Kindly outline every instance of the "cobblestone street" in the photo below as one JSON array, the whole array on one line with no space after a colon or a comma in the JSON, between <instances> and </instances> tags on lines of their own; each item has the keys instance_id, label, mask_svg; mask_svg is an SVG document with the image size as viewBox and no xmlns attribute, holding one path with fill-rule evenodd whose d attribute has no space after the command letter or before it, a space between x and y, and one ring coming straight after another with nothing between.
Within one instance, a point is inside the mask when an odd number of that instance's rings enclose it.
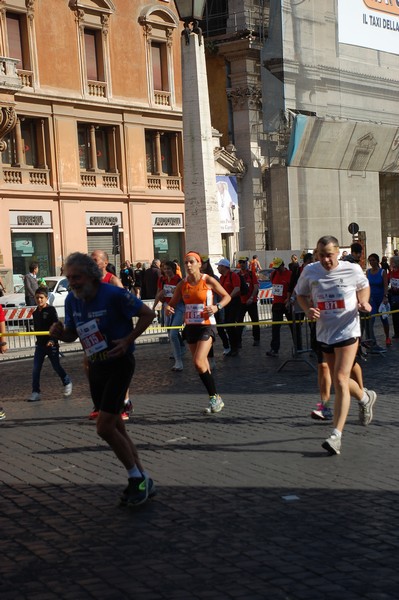
<instances>
[{"instance_id":1,"label":"cobblestone street","mask_svg":"<svg viewBox=\"0 0 399 600\"><path fill-rule=\"evenodd\" d=\"M397 600L399 580L398 502L399 498L397 384L398 342L383 356L371 356L363 365L365 386L378 392L374 421L367 429L358 424L357 406L353 400L340 456L331 457L320 447L332 424L312 421L309 414L318 400L316 373L303 361L293 361L277 372L284 359L292 357L287 330L283 332L284 351L278 359L264 356L269 347L270 329L262 328L260 347L253 347L250 332L246 332L241 357L224 359L219 339L215 347L217 383L226 405L222 413L205 418L201 413L208 400L187 354L183 373L172 373L169 346L161 344L138 345L136 352L137 367L130 391L136 412L127 426L139 449L145 466L157 485L158 495L136 514L118 507L118 496L126 484L125 472L107 446L96 436L94 423L86 419L91 407L80 353L67 353L62 361L75 386L71 398L63 399L58 379L46 361L42 373L42 402L32 404L25 401L30 394L32 359L1 362L1 403L8 417L1 424L0 563L2 600L148 599L343 600Z\"/></svg>"}]
</instances>

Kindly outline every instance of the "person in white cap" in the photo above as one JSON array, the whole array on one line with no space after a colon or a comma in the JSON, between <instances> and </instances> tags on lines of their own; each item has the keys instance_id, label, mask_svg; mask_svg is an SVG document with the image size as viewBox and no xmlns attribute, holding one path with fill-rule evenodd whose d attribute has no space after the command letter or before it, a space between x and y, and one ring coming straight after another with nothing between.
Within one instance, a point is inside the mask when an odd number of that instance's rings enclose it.
<instances>
[{"instance_id":1,"label":"person in white cap","mask_svg":"<svg viewBox=\"0 0 399 600\"><path fill-rule=\"evenodd\" d=\"M233 323L237 323L239 315L241 303L240 300L240 279L237 273L232 272L230 268L230 260L223 258L217 263L217 267L220 274L220 283L225 290L227 291L231 298L230 303L224 307L224 323L228 324ZM237 356L238 352L239 332L237 327L230 326L225 328L229 342L230 347L227 351L223 351L225 356Z\"/></svg>"}]
</instances>

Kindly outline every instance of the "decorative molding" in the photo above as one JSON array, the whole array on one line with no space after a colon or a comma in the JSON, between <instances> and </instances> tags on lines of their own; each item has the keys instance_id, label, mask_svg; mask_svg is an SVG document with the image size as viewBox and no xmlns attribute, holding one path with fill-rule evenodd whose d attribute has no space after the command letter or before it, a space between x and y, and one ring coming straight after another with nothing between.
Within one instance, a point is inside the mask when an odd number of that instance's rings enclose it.
<instances>
[{"instance_id":1,"label":"decorative molding","mask_svg":"<svg viewBox=\"0 0 399 600\"><path fill-rule=\"evenodd\" d=\"M109 15L107 14L102 14L101 16L102 32L104 36L107 36L109 32Z\"/></svg>"},{"instance_id":2,"label":"decorative molding","mask_svg":"<svg viewBox=\"0 0 399 600\"><path fill-rule=\"evenodd\" d=\"M9 132L13 130L16 124L17 120L17 115L14 106L0 106L0 153L7 149L7 143L3 139Z\"/></svg>"},{"instance_id":3,"label":"decorative molding","mask_svg":"<svg viewBox=\"0 0 399 600\"><path fill-rule=\"evenodd\" d=\"M35 1L36 0L25 0L25 3L27 11L27 16L31 21L34 19Z\"/></svg>"},{"instance_id":4,"label":"decorative molding","mask_svg":"<svg viewBox=\"0 0 399 600\"><path fill-rule=\"evenodd\" d=\"M232 102L234 107L241 107L247 102L250 108L252 108L260 110L262 106L262 91L260 87L255 85L248 86L233 88L227 90L227 98Z\"/></svg>"}]
</instances>

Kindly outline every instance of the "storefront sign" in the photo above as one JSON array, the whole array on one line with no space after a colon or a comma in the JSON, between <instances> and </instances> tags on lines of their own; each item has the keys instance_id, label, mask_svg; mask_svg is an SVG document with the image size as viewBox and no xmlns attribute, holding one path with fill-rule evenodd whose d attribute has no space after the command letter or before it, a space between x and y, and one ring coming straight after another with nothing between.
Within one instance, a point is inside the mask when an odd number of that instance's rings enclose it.
<instances>
[{"instance_id":1,"label":"storefront sign","mask_svg":"<svg viewBox=\"0 0 399 600\"><path fill-rule=\"evenodd\" d=\"M47 229L52 227L51 215L51 211L10 211L10 224L12 228L40 228Z\"/></svg>"},{"instance_id":2,"label":"storefront sign","mask_svg":"<svg viewBox=\"0 0 399 600\"><path fill-rule=\"evenodd\" d=\"M86 215L86 227L102 228L106 227L108 228L117 225L122 226L121 213L97 213L87 212Z\"/></svg>"},{"instance_id":3,"label":"storefront sign","mask_svg":"<svg viewBox=\"0 0 399 600\"><path fill-rule=\"evenodd\" d=\"M152 217L153 224L153 228L162 229L183 229L183 214L153 214Z\"/></svg>"}]
</instances>

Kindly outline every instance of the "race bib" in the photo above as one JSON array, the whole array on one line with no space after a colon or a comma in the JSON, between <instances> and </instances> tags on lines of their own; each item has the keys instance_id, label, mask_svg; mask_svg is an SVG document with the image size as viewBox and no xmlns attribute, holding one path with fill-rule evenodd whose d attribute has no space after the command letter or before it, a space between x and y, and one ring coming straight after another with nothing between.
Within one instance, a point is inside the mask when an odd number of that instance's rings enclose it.
<instances>
[{"instance_id":1,"label":"race bib","mask_svg":"<svg viewBox=\"0 0 399 600\"><path fill-rule=\"evenodd\" d=\"M273 295L276 296L280 297L283 296L283 292L284 288L283 284L273 284L272 287Z\"/></svg>"},{"instance_id":2,"label":"race bib","mask_svg":"<svg viewBox=\"0 0 399 600\"><path fill-rule=\"evenodd\" d=\"M393 278L390 279L391 287L392 288L396 290L399 290L399 279Z\"/></svg>"},{"instance_id":3,"label":"race bib","mask_svg":"<svg viewBox=\"0 0 399 600\"><path fill-rule=\"evenodd\" d=\"M176 287L175 285L165 284L163 288L165 298L172 298Z\"/></svg>"},{"instance_id":4,"label":"race bib","mask_svg":"<svg viewBox=\"0 0 399 600\"><path fill-rule=\"evenodd\" d=\"M334 294L329 293L318 296L317 301L317 308L324 314L334 313L339 312L345 310L345 301L343 295L338 293Z\"/></svg>"},{"instance_id":5,"label":"race bib","mask_svg":"<svg viewBox=\"0 0 399 600\"><path fill-rule=\"evenodd\" d=\"M107 349L107 345L106 341L101 333L98 328L97 322L93 319L76 328L78 335L85 353L89 357Z\"/></svg>"},{"instance_id":6,"label":"race bib","mask_svg":"<svg viewBox=\"0 0 399 600\"><path fill-rule=\"evenodd\" d=\"M204 318L203 314L204 308L204 304L186 304L185 309L185 324L204 324Z\"/></svg>"}]
</instances>

